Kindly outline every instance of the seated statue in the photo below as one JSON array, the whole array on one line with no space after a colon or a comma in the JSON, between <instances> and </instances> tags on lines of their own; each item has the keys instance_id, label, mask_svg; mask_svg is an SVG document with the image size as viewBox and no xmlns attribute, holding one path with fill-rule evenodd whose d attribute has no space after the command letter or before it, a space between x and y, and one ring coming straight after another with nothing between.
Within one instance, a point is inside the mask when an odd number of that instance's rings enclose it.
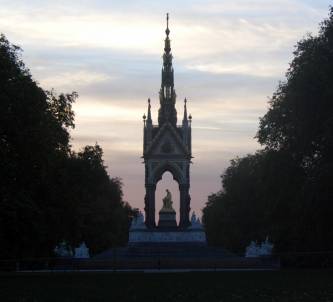
<instances>
[{"instance_id":1,"label":"seated statue","mask_svg":"<svg viewBox=\"0 0 333 302\"><path fill-rule=\"evenodd\" d=\"M176 217L176 213L172 206L173 202L172 200L172 196L169 190L167 188L166 192L166 196L163 199L163 206L161 210L159 212L159 219L158 226L159 228L168 227L177 227Z\"/></svg>"},{"instance_id":2,"label":"seated statue","mask_svg":"<svg viewBox=\"0 0 333 302\"><path fill-rule=\"evenodd\" d=\"M165 197L163 199L163 206L162 210L173 210L172 204L173 204L172 200L172 196L170 191L167 189L166 188L166 193L167 193Z\"/></svg>"}]
</instances>

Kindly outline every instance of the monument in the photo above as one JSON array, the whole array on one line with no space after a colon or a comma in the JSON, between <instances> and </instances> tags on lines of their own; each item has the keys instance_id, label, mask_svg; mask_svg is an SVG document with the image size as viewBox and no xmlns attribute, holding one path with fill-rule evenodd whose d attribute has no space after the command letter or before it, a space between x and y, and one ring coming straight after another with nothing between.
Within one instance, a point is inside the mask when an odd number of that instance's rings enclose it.
<instances>
[{"instance_id":1,"label":"monument","mask_svg":"<svg viewBox=\"0 0 333 302\"><path fill-rule=\"evenodd\" d=\"M145 186L146 190L145 201L145 222L148 228L153 228L156 226L155 221L155 198L156 184L162 177L165 171L169 171L177 182L179 186L180 194L180 217L179 228L185 228L189 226L190 200L189 190L190 186L190 165L192 156L191 151L191 115L187 116L186 97L184 101L184 110L182 124L177 126L177 112L175 107L176 99L176 95L174 85L174 72L172 64L171 44L169 36L170 32L168 24L169 18L167 14L167 24L163 58L163 62L161 80L161 86L159 94L160 107L158 111L158 124L154 125L152 120L150 99L148 99L148 114L143 116L144 127L143 136L143 156L145 167Z\"/></svg>"},{"instance_id":2,"label":"monument","mask_svg":"<svg viewBox=\"0 0 333 302\"><path fill-rule=\"evenodd\" d=\"M147 115L143 114L143 156L145 168L145 187L146 191L144 202L145 219L143 225L143 216L142 214L134 221L130 230L129 239L129 244L140 242L187 242L192 241L206 243L205 234L200 222L197 218L190 221L190 202L191 198L189 193L190 185L190 167L192 156L191 129L192 116L187 114L187 98L184 99L184 107L182 123L178 126L177 121L177 112L175 107L176 99L176 94L174 84L174 70L172 64L172 59L169 23L169 15L167 14L164 47L162 72L161 77L161 85L159 93L159 98L160 106L158 112L158 125L153 123L151 111L151 100L148 98L148 106ZM167 188L166 195L163 199L163 206L159 213L159 220L156 224L155 217L155 200L156 186L162 176L166 171L170 172L175 180L178 184L180 197L179 220L179 225L176 221L176 212L173 206L172 195Z\"/></svg>"},{"instance_id":3,"label":"monument","mask_svg":"<svg viewBox=\"0 0 333 302\"><path fill-rule=\"evenodd\" d=\"M98 265L101 265L103 259L110 262L103 263L117 269L213 269L247 268L265 269L273 267L273 263L265 258L247 258L237 256L221 247L207 246L205 232L200 220L193 211L190 219L190 166L192 158L191 125L192 117L187 114L187 101L185 97L183 117L181 125L177 125L176 96L174 85L174 72L172 64L172 60L169 24L169 17L167 13L167 21L163 60L161 84L159 95L158 123L154 125L151 110L151 102L148 98L148 113L143 115L143 156L145 171L145 185L146 193L144 199L144 214L140 212L137 216L133 218L129 232L128 246L108 250L96 256ZM158 222L155 221L155 198L156 186L166 171L170 172L179 186L180 205L179 210L179 221L177 225L172 193L167 189L163 198L163 205L159 212Z\"/></svg>"}]
</instances>

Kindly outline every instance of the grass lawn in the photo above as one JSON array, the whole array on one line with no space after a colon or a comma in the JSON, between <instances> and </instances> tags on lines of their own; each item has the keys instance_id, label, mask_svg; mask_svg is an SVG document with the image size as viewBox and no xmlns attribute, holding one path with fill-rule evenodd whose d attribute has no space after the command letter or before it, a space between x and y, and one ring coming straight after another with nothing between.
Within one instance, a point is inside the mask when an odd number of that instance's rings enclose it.
<instances>
[{"instance_id":1,"label":"grass lawn","mask_svg":"<svg viewBox=\"0 0 333 302\"><path fill-rule=\"evenodd\" d=\"M280 271L248 271L181 273L164 273L160 274L152 273L100 273L90 272L84 273L0 274L0 301L38 302L47 301L67 302L84 301L164 301L248 301L317 301L333 302L333 270L282 270Z\"/></svg>"}]
</instances>

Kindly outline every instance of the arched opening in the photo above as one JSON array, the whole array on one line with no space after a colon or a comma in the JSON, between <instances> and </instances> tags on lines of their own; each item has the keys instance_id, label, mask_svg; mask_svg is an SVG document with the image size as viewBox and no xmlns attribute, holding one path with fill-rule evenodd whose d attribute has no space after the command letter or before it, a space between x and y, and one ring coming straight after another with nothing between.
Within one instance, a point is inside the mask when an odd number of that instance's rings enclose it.
<instances>
[{"instance_id":1,"label":"arched opening","mask_svg":"<svg viewBox=\"0 0 333 302\"><path fill-rule=\"evenodd\" d=\"M172 206L176 212L176 216L177 226L179 223L180 214L179 216L180 202L180 196L179 187L178 183L174 180L173 176L169 171L165 171L162 176L162 177L158 182L156 186L155 203L155 219L156 225L158 224L159 216L159 212L161 209L163 205L163 199L166 195L166 189L167 189L171 192L173 204Z\"/></svg>"}]
</instances>

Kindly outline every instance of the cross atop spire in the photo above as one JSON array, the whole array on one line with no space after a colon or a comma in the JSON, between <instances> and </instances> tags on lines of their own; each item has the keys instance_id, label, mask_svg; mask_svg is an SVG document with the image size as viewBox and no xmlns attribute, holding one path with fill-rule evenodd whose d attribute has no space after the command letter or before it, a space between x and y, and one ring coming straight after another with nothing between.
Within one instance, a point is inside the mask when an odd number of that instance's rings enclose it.
<instances>
[{"instance_id":1,"label":"cross atop spire","mask_svg":"<svg viewBox=\"0 0 333 302\"><path fill-rule=\"evenodd\" d=\"M166 31L165 31L167 36L169 36L170 31L169 28L169 13L166 14L167 26Z\"/></svg>"},{"instance_id":2,"label":"cross atop spire","mask_svg":"<svg viewBox=\"0 0 333 302\"><path fill-rule=\"evenodd\" d=\"M166 14L167 26L165 31L166 35L165 41L165 45L164 49L165 53L169 54L171 51L170 41L169 36L170 32L169 27L169 13Z\"/></svg>"}]
</instances>

